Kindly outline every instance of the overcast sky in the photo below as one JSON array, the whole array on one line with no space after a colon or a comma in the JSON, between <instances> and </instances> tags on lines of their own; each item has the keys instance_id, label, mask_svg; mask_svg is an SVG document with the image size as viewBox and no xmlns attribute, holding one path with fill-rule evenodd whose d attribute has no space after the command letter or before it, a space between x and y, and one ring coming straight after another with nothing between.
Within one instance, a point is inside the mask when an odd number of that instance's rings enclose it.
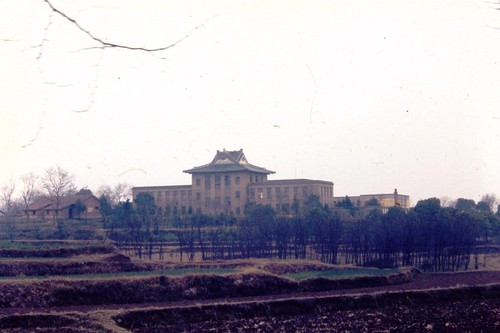
<instances>
[{"instance_id":1,"label":"overcast sky","mask_svg":"<svg viewBox=\"0 0 500 333\"><path fill-rule=\"evenodd\" d=\"M127 182L134 186L190 184L190 176L181 171L210 162L218 149L243 149L250 163L276 171L269 179L304 178L334 181L336 196L398 192L410 195L413 205L420 199L445 196L478 199L485 193L500 193L500 12L494 1L469 0L299 1L129 1L119 0L71 1L51 0L54 5L95 36L107 42L137 47L154 48L178 43L165 51L153 52L95 48L101 45L50 9L43 0L0 0L0 100L1 162L0 186L28 172L42 173L46 168L58 165L77 175L77 186L97 189L100 185Z\"/></svg>"}]
</instances>

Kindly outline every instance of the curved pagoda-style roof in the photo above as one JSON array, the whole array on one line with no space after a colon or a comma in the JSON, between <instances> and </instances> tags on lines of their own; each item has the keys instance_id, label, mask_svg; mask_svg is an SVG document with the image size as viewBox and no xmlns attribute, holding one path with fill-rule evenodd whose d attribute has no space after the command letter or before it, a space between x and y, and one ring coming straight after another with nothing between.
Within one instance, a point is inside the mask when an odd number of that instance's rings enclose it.
<instances>
[{"instance_id":1,"label":"curved pagoda-style roof","mask_svg":"<svg viewBox=\"0 0 500 333\"><path fill-rule=\"evenodd\" d=\"M218 151L211 163L186 170L182 171L189 174L202 173L233 172L244 171L248 171L257 173L268 174L272 174L276 172L269 170L264 168L253 165L248 162L241 148L239 151L228 151L224 149L222 151Z\"/></svg>"}]
</instances>

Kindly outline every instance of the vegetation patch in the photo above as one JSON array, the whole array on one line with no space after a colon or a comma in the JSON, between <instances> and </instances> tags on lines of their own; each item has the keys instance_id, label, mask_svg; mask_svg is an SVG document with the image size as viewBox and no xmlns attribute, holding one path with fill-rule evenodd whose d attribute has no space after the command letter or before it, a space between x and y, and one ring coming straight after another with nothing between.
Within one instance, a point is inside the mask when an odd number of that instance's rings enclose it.
<instances>
[{"instance_id":1,"label":"vegetation patch","mask_svg":"<svg viewBox=\"0 0 500 333\"><path fill-rule=\"evenodd\" d=\"M49 333L49 332L68 333L91 333L95 332L110 333L114 332L90 320L85 316L77 314L21 314L13 314L15 315L0 316L0 330L3 332L17 333L26 332Z\"/></svg>"},{"instance_id":2,"label":"vegetation patch","mask_svg":"<svg viewBox=\"0 0 500 333\"><path fill-rule=\"evenodd\" d=\"M230 269L201 268L188 268L184 269L171 269L155 272L132 272L128 274L118 274L100 275L70 276L64 279L53 279L41 280L25 278L18 280L3 280L0 284L0 308L21 307L31 307L36 308L52 306L94 305L137 303L154 303L170 301L244 297L285 294L297 292L320 291L368 286L380 286L407 282L412 280L412 272L390 276L371 276L349 279L332 279L320 277L297 281L288 278L266 273L236 273Z\"/></svg>"},{"instance_id":3,"label":"vegetation patch","mask_svg":"<svg viewBox=\"0 0 500 333\"><path fill-rule=\"evenodd\" d=\"M331 278L335 279L344 278L348 278L362 276L385 276L395 274L397 274L399 270L397 269L385 269L353 268L351 269L345 268L341 269L317 270L310 271L306 271L294 273L286 274L287 277L297 280L302 280L319 277Z\"/></svg>"},{"instance_id":4,"label":"vegetation patch","mask_svg":"<svg viewBox=\"0 0 500 333\"><path fill-rule=\"evenodd\" d=\"M60 279L69 280L79 280L86 279L84 280L99 279L109 279L133 277L171 276L177 276L197 274L229 274L237 272L233 269L199 268L187 268L185 269L150 270L142 271L122 271L119 268L117 272L96 273L59 275L42 275L28 276L4 277L0 276L0 280L20 280L47 279L56 280Z\"/></svg>"},{"instance_id":5,"label":"vegetation patch","mask_svg":"<svg viewBox=\"0 0 500 333\"><path fill-rule=\"evenodd\" d=\"M80 255L103 254L110 254L116 252L116 248L112 246L99 244L68 244L60 245L62 244L30 243L21 242L9 244L9 242L3 242L0 248L0 258L13 258L36 257L44 258L51 257L61 257L66 258Z\"/></svg>"}]
</instances>

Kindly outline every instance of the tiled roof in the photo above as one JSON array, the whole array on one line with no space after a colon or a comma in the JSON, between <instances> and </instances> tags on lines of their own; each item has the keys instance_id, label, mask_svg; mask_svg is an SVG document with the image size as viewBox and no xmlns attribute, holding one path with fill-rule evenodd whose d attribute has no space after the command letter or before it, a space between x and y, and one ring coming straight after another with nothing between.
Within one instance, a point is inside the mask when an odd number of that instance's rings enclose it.
<instances>
[{"instance_id":1,"label":"tiled roof","mask_svg":"<svg viewBox=\"0 0 500 333\"><path fill-rule=\"evenodd\" d=\"M77 194L75 195L64 196L59 199L59 209L63 209L68 207L74 204L79 200L85 202L91 198L95 198L98 200L95 196L86 194L82 195ZM37 200L30 205L29 204L28 210L33 210L48 209L55 210L57 205L55 197L44 197Z\"/></svg>"},{"instance_id":2,"label":"tiled roof","mask_svg":"<svg viewBox=\"0 0 500 333\"><path fill-rule=\"evenodd\" d=\"M44 197L34 201L33 203L28 206L28 210L38 210L47 208L52 205L55 204L51 199L47 198Z\"/></svg>"},{"instance_id":3,"label":"tiled roof","mask_svg":"<svg viewBox=\"0 0 500 333\"><path fill-rule=\"evenodd\" d=\"M204 165L185 170L183 172L192 174L197 173L225 172L248 171L259 173L268 174L274 173L274 171L268 170L264 168L249 164L242 150L236 151L226 151L225 149L222 151L218 151L211 163Z\"/></svg>"}]
</instances>

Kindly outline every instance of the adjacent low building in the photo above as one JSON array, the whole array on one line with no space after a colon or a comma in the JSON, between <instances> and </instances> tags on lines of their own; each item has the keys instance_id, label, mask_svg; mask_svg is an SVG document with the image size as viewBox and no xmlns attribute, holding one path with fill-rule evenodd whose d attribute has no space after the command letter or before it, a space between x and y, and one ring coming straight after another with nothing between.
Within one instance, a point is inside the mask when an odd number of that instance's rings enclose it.
<instances>
[{"instance_id":1,"label":"adjacent low building","mask_svg":"<svg viewBox=\"0 0 500 333\"><path fill-rule=\"evenodd\" d=\"M331 181L303 179L268 180L268 176L276 172L249 163L242 150L234 151L223 150L218 152L210 163L183 171L191 175L192 179L191 185L134 187L132 190L134 198L141 192L149 193L154 197L156 205L162 208L167 215L187 215L195 213L211 215L226 214L237 216L243 215L245 205L251 203L266 205L270 205L280 214L288 214L293 207L302 206L311 195L316 195L322 204L333 208L334 185Z\"/></svg>"},{"instance_id":2,"label":"adjacent low building","mask_svg":"<svg viewBox=\"0 0 500 333\"><path fill-rule=\"evenodd\" d=\"M406 209L410 209L410 199L408 195L403 195L398 193L396 188L393 193L385 194L365 194L357 196L347 196L353 205L359 208L375 206L378 206L384 209L396 206ZM333 197L334 205L335 205L345 200L347 198L345 197Z\"/></svg>"}]
</instances>

